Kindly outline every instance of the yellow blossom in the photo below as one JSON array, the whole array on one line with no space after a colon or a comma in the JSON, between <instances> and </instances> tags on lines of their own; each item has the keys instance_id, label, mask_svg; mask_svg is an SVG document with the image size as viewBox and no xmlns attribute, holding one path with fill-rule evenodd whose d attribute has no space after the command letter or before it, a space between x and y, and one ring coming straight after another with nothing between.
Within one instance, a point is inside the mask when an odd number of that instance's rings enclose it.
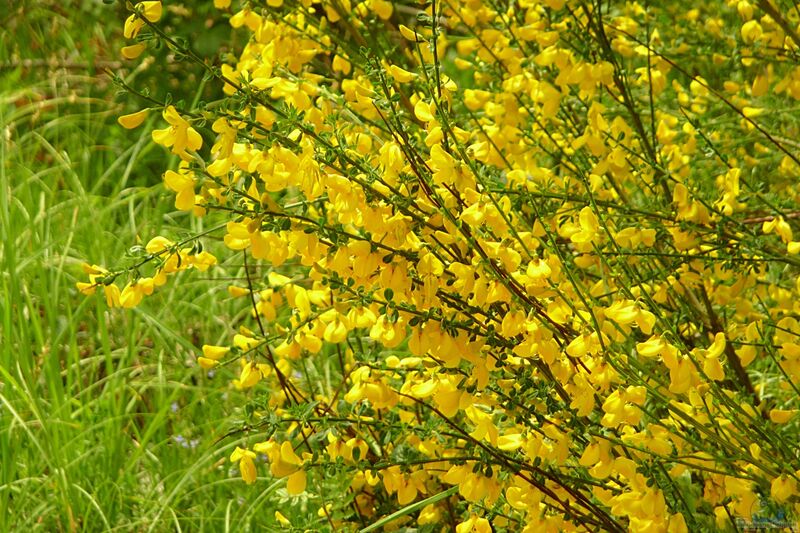
<instances>
[{"instance_id":1,"label":"yellow blossom","mask_svg":"<svg viewBox=\"0 0 800 533\"><path fill-rule=\"evenodd\" d=\"M230 459L231 462L238 462L242 479L248 484L253 484L256 480L257 474L254 461L256 454L252 451L241 448L237 446L233 453L231 454Z\"/></svg>"},{"instance_id":2,"label":"yellow blossom","mask_svg":"<svg viewBox=\"0 0 800 533\"><path fill-rule=\"evenodd\" d=\"M188 159L187 149L194 151L199 150L202 145L202 138L177 111L173 106L167 106L163 112L163 117L170 124L169 128L152 131L152 137L155 142L166 147L172 147L172 152L184 159Z\"/></svg>"}]
</instances>

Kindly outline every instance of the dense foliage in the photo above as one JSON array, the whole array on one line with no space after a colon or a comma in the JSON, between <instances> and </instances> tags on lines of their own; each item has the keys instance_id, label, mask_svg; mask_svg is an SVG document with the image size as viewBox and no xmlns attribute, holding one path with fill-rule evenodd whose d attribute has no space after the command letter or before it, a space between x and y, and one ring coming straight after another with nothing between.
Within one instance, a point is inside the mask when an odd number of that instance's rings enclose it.
<instances>
[{"instance_id":1,"label":"dense foliage","mask_svg":"<svg viewBox=\"0 0 800 533\"><path fill-rule=\"evenodd\" d=\"M800 241L794 241L799 200L796 103L800 96L798 10L784 1L645 2L562 0L389 2L385 0L217 1L213 4L247 42L236 53L202 57L187 43L204 37L163 29L174 13L158 0L129 5L122 56L133 61L165 47L164 61L201 68L223 96L213 102L175 102L121 81L138 110L119 119L124 128L139 127L150 113L162 113L165 124L151 138L177 156L175 168L165 169L164 184L175 193L175 207L206 219L202 234L154 237L122 268L87 267L86 294L100 289L111 306L133 307L181 270L227 269L234 279L225 294L252 312L231 326L230 342L198 349L199 368L231 374L232 386L248 393L239 425L226 436L245 483L257 483L259 474L283 478L305 512L275 518L296 527L342 529L415 524L424 530L491 531L619 530L676 532L734 528L763 514L792 516L798 500L797 406L800 377Z\"/></svg>"}]
</instances>

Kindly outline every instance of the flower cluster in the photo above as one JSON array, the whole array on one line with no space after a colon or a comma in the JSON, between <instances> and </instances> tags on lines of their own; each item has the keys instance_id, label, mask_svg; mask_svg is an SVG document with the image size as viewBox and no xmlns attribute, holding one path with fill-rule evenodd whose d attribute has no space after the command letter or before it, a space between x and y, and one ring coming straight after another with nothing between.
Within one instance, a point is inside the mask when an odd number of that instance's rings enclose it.
<instances>
[{"instance_id":1,"label":"flower cluster","mask_svg":"<svg viewBox=\"0 0 800 533\"><path fill-rule=\"evenodd\" d=\"M511 5L491 0L458 0L408 4L373 0L270 0L263 2L214 1L234 29L249 36L241 50L220 64L201 59L158 25L160 2L137 3L124 28L127 37L146 32L188 61L201 64L222 98L200 110L163 103L168 128L154 131L152 139L181 157L180 167L164 174L178 209L220 219L225 250L265 267L227 290L252 312L244 323L232 324L229 346L204 345L199 363L204 369L238 366L231 383L251 399L239 447L231 456L246 483L256 483L262 454L273 477L288 479L288 491L320 504L303 527L340 529L376 522L416 501L429 502L393 517L392 524L471 531L627 530L675 533L736 526L737 517L749 520L767 499L793 513L799 504L800 459L796 450L800 371L800 241L795 240L800 201L796 107L800 94L798 11L767 0L657 3L524 0ZM104 285L110 304L132 305L171 269L212 264L207 256L169 252L154 278L140 279L117 298L105 270L90 268L91 286ZM120 118L126 128L142 124L143 114ZM329 502L331 490L347 495ZM158 244L149 254L173 248Z\"/></svg>"},{"instance_id":2,"label":"flower cluster","mask_svg":"<svg viewBox=\"0 0 800 533\"><path fill-rule=\"evenodd\" d=\"M217 263L216 258L210 253L197 247L184 248L163 237L155 237L149 241L145 247L139 251L143 256L134 266L114 271L110 271L98 265L83 265L83 269L89 278L89 282L77 282L77 288L84 294L93 295L98 287L102 287L108 306L113 307L133 308L140 304L144 297L152 294L156 288L165 285L168 275L192 268L204 272ZM142 265L155 263L153 276L142 276L139 269ZM127 275L130 279L121 290L115 282L118 277Z\"/></svg>"}]
</instances>

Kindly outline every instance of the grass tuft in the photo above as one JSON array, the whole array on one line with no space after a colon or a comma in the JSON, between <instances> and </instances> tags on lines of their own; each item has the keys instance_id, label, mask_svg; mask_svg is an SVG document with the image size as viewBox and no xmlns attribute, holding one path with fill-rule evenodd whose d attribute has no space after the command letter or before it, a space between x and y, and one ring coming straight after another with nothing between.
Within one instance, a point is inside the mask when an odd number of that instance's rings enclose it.
<instances>
[{"instance_id":1,"label":"grass tuft","mask_svg":"<svg viewBox=\"0 0 800 533\"><path fill-rule=\"evenodd\" d=\"M109 311L100 296L85 298L74 289L85 260L112 265L130 246L160 234L173 237L181 221L161 183L160 170L168 165L168 156L151 143L144 127L129 133L116 125L116 117L126 111L102 72L119 46L119 29L107 26L108 13L92 2L71 2L66 8L54 2L37 2L34 10L17 9L0 17L10 32L0 32L0 67L0 379L0 510L0 531L139 531L276 528L271 512L265 510L269 493L281 487L276 482L257 497L247 490L227 461L228 448L214 448L214 440L231 429L223 413L235 411L236 395L225 390L225 379L205 377L194 362L196 347L205 339L225 336L235 320L226 304L207 290L203 281L187 276L166 287L134 312ZM187 332L185 316L196 317Z\"/></svg>"}]
</instances>

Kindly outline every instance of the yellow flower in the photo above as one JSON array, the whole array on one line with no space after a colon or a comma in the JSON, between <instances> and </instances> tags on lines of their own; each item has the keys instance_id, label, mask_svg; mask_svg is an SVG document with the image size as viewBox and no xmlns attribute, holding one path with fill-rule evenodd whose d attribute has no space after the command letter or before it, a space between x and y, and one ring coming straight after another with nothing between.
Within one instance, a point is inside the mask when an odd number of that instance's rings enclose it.
<instances>
[{"instance_id":1,"label":"yellow flower","mask_svg":"<svg viewBox=\"0 0 800 533\"><path fill-rule=\"evenodd\" d=\"M124 58L131 60L139 57L146 48L146 45L142 43L139 43L134 45L126 46L121 49L121 53Z\"/></svg>"},{"instance_id":2,"label":"yellow flower","mask_svg":"<svg viewBox=\"0 0 800 533\"><path fill-rule=\"evenodd\" d=\"M151 295L155 287L154 278L141 278L133 282L127 284L123 289L119 297L119 302L122 308L132 308L137 306L141 301L145 295Z\"/></svg>"},{"instance_id":3,"label":"yellow flower","mask_svg":"<svg viewBox=\"0 0 800 533\"><path fill-rule=\"evenodd\" d=\"M125 115L118 117L118 123L127 129L132 129L137 127L142 124L146 117L149 110L145 109L134 113Z\"/></svg>"},{"instance_id":4,"label":"yellow flower","mask_svg":"<svg viewBox=\"0 0 800 533\"><path fill-rule=\"evenodd\" d=\"M202 350L204 356L210 359L219 360L230 352L230 348L223 346L203 345Z\"/></svg>"},{"instance_id":5,"label":"yellow flower","mask_svg":"<svg viewBox=\"0 0 800 533\"><path fill-rule=\"evenodd\" d=\"M477 515L471 515L469 519L458 524L455 529L456 533L490 533L493 529L486 518L475 516Z\"/></svg>"},{"instance_id":6,"label":"yellow flower","mask_svg":"<svg viewBox=\"0 0 800 533\"><path fill-rule=\"evenodd\" d=\"M257 452L266 454L270 462L270 471L274 477L287 477L287 491L292 495L296 495L302 493L306 487L306 473L302 466L306 460L300 458L294 451L291 442L285 440L281 445L274 441L266 441L255 445L254 448Z\"/></svg>"},{"instance_id":7,"label":"yellow flower","mask_svg":"<svg viewBox=\"0 0 800 533\"><path fill-rule=\"evenodd\" d=\"M221 346L203 345L202 350L204 356L198 357L198 362L202 368L209 369L213 368L219 364L219 360L230 352L230 348Z\"/></svg>"},{"instance_id":8,"label":"yellow flower","mask_svg":"<svg viewBox=\"0 0 800 533\"><path fill-rule=\"evenodd\" d=\"M413 42L425 42L425 38L414 30L406 26L401 24L398 28L402 36L406 39Z\"/></svg>"},{"instance_id":9,"label":"yellow flower","mask_svg":"<svg viewBox=\"0 0 800 533\"><path fill-rule=\"evenodd\" d=\"M130 15L126 21L124 27L124 37L130 39L136 37L140 31L146 24L142 17L151 23L155 23L161 18L162 12L162 5L160 1L147 1L136 4L135 9L136 12Z\"/></svg>"},{"instance_id":10,"label":"yellow flower","mask_svg":"<svg viewBox=\"0 0 800 533\"><path fill-rule=\"evenodd\" d=\"M88 296L94 294L96 290L97 284L93 283L81 282L77 282L76 287L81 293Z\"/></svg>"},{"instance_id":11,"label":"yellow flower","mask_svg":"<svg viewBox=\"0 0 800 533\"><path fill-rule=\"evenodd\" d=\"M155 142L166 147L172 147L172 152L185 160L189 158L186 149L194 151L199 150L202 145L202 138L177 111L174 107L170 105L163 112L163 117L171 125L168 128L152 131L152 137Z\"/></svg>"},{"instance_id":12,"label":"yellow flower","mask_svg":"<svg viewBox=\"0 0 800 533\"><path fill-rule=\"evenodd\" d=\"M399 83L406 83L411 81L417 78L417 74L407 71L395 65L391 65L388 70L390 75ZM416 111L416 105L415 107L415 113Z\"/></svg>"},{"instance_id":13,"label":"yellow flower","mask_svg":"<svg viewBox=\"0 0 800 533\"><path fill-rule=\"evenodd\" d=\"M342 318L337 315L336 319L332 321L327 325L323 334L324 341L335 344L342 342L347 339L348 329Z\"/></svg>"},{"instance_id":14,"label":"yellow flower","mask_svg":"<svg viewBox=\"0 0 800 533\"><path fill-rule=\"evenodd\" d=\"M254 459L257 455L252 451L241 448L237 446L233 453L231 454L230 459L231 462L239 462L239 467L242 479L248 484L253 484L256 480L257 474Z\"/></svg>"},{"instance_id":15,"label":"yellow flower","mask_svg":"<svg viewBox=\"0 0 800 533\"><path fill-rule=\"evenodd\" d=\"M370 337L374 340L382 343L387 348L392 348L398 346L405 338L405 323L401 318L392 323L386 315L381 315L376 322L370 329Z\"/></svg>"},{"instance_id":16,"label":"yellow flower","mask_svg":"<svg viewBox=\"0 0 800 533\"><path fill-rule=\"evenodd\" d=\"M257 384L258 384L262 377L262 374L259 366L242 358L242 368L239 379L234 381L235 386L239 389L244 389L251 388Z\"/></svg>"},{"instance_id":17,"label":"yellow flower","mask_svg":"<svg viewBox=\"0 0 800 533\"><path fill-rule=\"evenodd\" d=\"M420 99L414 106L414 113L416 117L421 121L426 123L434 120L434 110L433 106ZM405 72L400 69L396 69L400 71Z\"/></svg>"},{"instance_id":18,"label":"yellow flower","mask_svg":"<svg viewBox=\"0 0 800 533\"><path fill-rule=\"evenodd\" d=\"M103 286L104 292L106 299L107 305L112 308L121 306L120 299L121 292L118 286L113 284Z\"/></svg>"},{"instance_id":19,"label":"yellow flower","mask_svg":"<svg viewBox=\"0 0 800 533\"><path fill-rule=\"evenodd\" d=\"M771 497L778 503L782 503L786 501L791 497L797 495L797 483L795 479L783 473L772 481L770 493Z\"/></svg>"},{"instance_id":20,"label":"yellow flower","mask_svg":"<svg viewBox=\"0 0 800 533\"><path fill-rule=\"evenodd\" d=\"M587 206L582 209L579 215L580 231L572 235L570 238L574 243L586 243L594 241L597 238L599 229L599 222L591 207Z\"/></svg>"},{"instance_id":21,"label":"yellow flower","mask_svg":"<svg viewBox=\"0 0 800 533\"><path fill-rule=\"evenodd\" d=\"M750 20L744 24L741 29L741 35L744 41L748 43L752 43L760 39L763 34L763 30L761 26L758 21L754 20Z\"/></svg>"},{"instance_id":22,"label":"yellow flower","mask_svg":"<svg viewBox=\"0 0 800 533\"><path fill-rule=\"evenodd\" d=\"M195 204L194 180L191 172L184 168L179 168L179 173L168 169L165 173L163 179L167 188L177 193L175 200L175 207L182 211L189 211L193 209Z\"/></svg>"},{"instance_id":23,"label":"yellow flower","mask_svg":"<svg viewBox=\"0 0 800 533\"><path fill-rule=\"evenodd\" d=\"M389 20L393 12L393 6L392 2L385 0L372 0L371 2L372 10L383 20Z\"/></svg>"},{"instance_id":24,"label":"yellow flower","mask_svg":"<svg viewBox=\"0 0 800 533\"><path fill-rule=\"evenodd\" d=\"M719 357L709 357L704 361L703 370L710 379L714 381L721 381L725 379L725 375L724 370L721 364Z\"/></svg>"},{"instance_id":25,"label":"yellow flower","mask_svg":"<svg viewBox=\"0 0 800 533\"><path fill-rule=\"evenodd\" d=\"M137 4L136 9L142 13L145 19L153 23L157 22L162 17L162 5L161 1L144 1Z\"/></svg>"},{"instance_id":26,"label":"yellow flower","mask_svg":"<svg viewBox=\"0 0 800 533\"><path fill-rule=\"evenodd\" d=\"M784 424L790 421L794 417L798 410L790 410L772 409L769 413L769 417L772 422L778 424Z\"/></svg>"}]
</instances>

